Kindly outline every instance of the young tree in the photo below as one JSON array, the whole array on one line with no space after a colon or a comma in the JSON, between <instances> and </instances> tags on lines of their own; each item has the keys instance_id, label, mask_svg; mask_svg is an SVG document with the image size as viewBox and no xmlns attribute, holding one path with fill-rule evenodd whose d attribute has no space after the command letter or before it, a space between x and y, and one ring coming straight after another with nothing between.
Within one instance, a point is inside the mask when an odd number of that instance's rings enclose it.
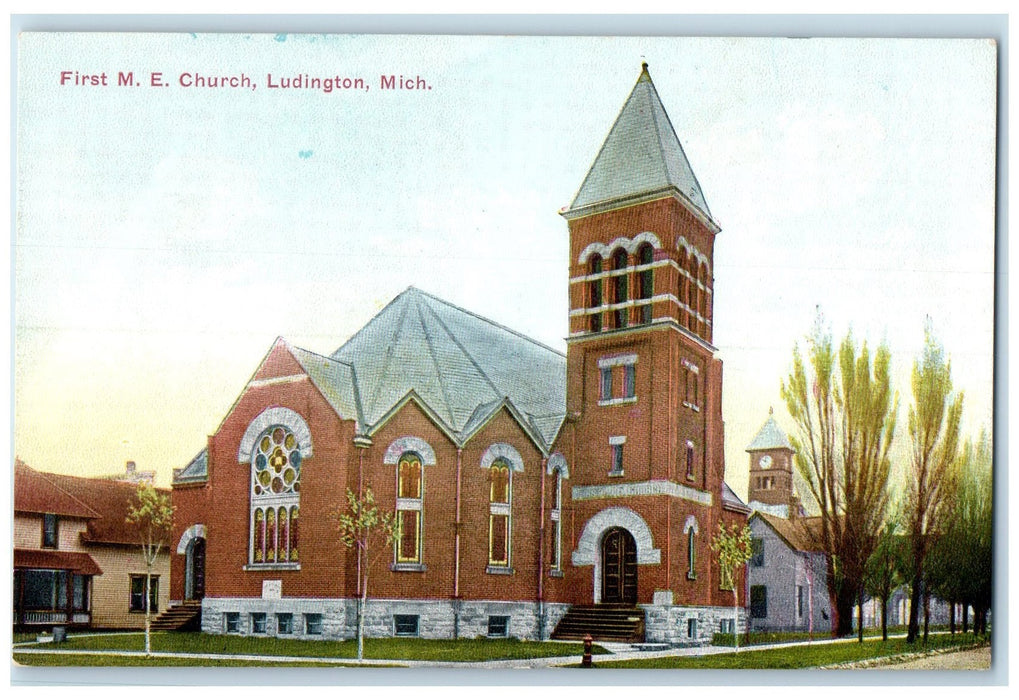
<instances>
[{"instance_id":1,"label":"young tree","mask_svg":"<svg viewBox=\"0 0 1019 700\"><path fill-rule=\"evenodd\" d=\"M158 491L151 483L141 483L138 488L134 500L129 506L126 522L137 529L146 571L144 592L145 606L145 655L151 655L151 597L150 593L152 569L160 552L166 545L171 533L173 516L173 508L169 494Z\"/></svg>"},{"instance_id":2,"label":"young tree","mask_svg":"<svg viewBox=\"0 0 1019 700\"><path fill-rule=\"evenodd\" d=\"M356 549L361 576L357 615L357 648L358 660L362 661L364 657L364 621L368 596L369 573L372 566L399 535L394 514L380 510L376 504L372 490L367 487L360 498L351 490L347 490L348 511L337 513L338 527L342 542L349 548Z\"/></svg>"},{"instance_id":3,"label":"young tree","mask_svg":"<svg viewBox=\"0 0 1019 700\"><path fill-rule=\"evenodd\" d=\"M752 534L749 526L745 525L741 528L733 524L728 530L719 522L719 533L712 539L711 546L712 550L717 552L722 577L721 586L722 590L731 589L733 593L734 603L733 633L736 651L739 652L738 613L738 584L739 574L741 570L753 555Z\"/></svg>"},{"instance_id":4,"label":"young tree","mask_svg":"<svg viewBox=\"0 0 1019 700\"><path fill-rule=\"evenodd\" d=\"M881 602L881 617L882 639L887 641L887 614L888 602L892 594L904 581L902 576L903 554L903 538L898 531L898 516L891 516L886 523L879 535L874 551L868 560L865 587L866 592Z\"/></svg>"},{"instance_id":5,"label":"young tree","mask_svg":"<svg viewBox=\"0 0 1019 700\"><path fill-rule=\"evenodd\" d=\"M912 373L913 403L910 407L908 425L912 449L906 487L906 527L910 546L909 579L911 586L911 605L906 642L913 643L919 634L919 616L922 590L926 590L925 571L929 552L937 538L945 528L954 504L953 498L956 487L960 424L964 395L952 392L951 367L929 324L925 330L925 344L921 356L914 363Z\"/></svg>"},{"instance_id":6,"label":"young tree","mask_svg":"<svg viewBox=\"0 0 1019 700\"><path fill-rule=\"evenodd\" d=\"M850 333L835 351L831 336L819 315L812 334L807 338L809 369L798 349L794 347L792 372L781 384L781 393L798 431L789 437L796 451L795 463L821 513L820 544L827 556L827 585L834 615L833 636L844 636L852 632L852 607L862 594L867 560L873 551L887 508L890 465L889 452L894 435L898 402L890 381L890 353L885 345L879 347L872 360L866 342L858 352Z\"/></svg>"}]
</instances>

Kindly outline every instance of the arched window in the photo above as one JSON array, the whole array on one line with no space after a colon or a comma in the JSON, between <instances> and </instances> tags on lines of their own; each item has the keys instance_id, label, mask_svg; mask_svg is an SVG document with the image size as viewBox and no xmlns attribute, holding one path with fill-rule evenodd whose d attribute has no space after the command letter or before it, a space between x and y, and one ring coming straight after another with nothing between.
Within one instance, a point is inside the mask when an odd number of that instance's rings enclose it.
<instances>
[{"instance_id":1,"label":"arched window","mask_svg":"<svg viewBox=\"0 0 1019 700\"><path fill-rule=\"evenodd\" d=\"M490 483L490 518L489 541L489 567L506 567L510 566L511 533L512 469L504 459L497 459L489 469Z\"/></svg>"},{"instance_id":2,"label":"arched window","mask_svg":"<svg viewBox=\"0 0 1019 700\"><path fill-rule=\"evenodd\" d=\"M251 462L250 563L255 564L289 564L298 562L298 532L302 447L294 433L287 426L275 425L264 431L255 442Z\"/></svg>"},{"instance_id":3,"label":"arched window","mask_svg":"<svg viewBox=\"0 0 1019 700\"><path fill-rule=\"evenodd\" d=\"M706 264L702 262L699 269L698 279L699 283L698 292L698 313L702 319L701 326L701 335L707 337L708 304L707 302L708 274Z\"/></svg>"},{"instance_id":4,"label":"arched window","mask_svg":"<svg viewBox=\"0 0 1019 700\"><path fill-rule=\"evenodd\" d=\"M688 567L688 571L687 578L691 580L695 579L696 555L696 532L694 527L689 527L687 531Z\"/></svg>"},{"instance_id":5,"label":"arched window","mask_svg":"<svg viewBox=\"0 0 1019 700\"><path fill-rule=\"evenodd\" d=\"M695 475L694 470L694 462L695 458L694 445L692 441L686 441L686 475L687 479L694 479Z\"/></svg>"},{"instance_id":6,"label":"arched window","mask_svg":"<svg viewBox=\"0 0 1019 700\"><path fill-rule=\"evenodd\" d=\"M395 545L396 564L420 564L422 559L422 533L423 476L422 459L417 453L407 452L400 456L397 468L397 529Z\"/></svg>"},{"instance_id":7,"label":"arched window","mask_svg":"<svg viewBox=\"0 0 1019 700\"><path fill-rule=\"evenodd\" d=\"M602 279L599 278L589 281L589 296L588 307L593 309L601 307L603 303L602 286ZM600 255L596 254L591 258L589 265L589 275L600 275L603 270L603 261ZM600 311L589 315L590 330L593 332L598 332L602 330L602 316Z\"/></svg>"},{"instance_id":8,"label":"arched window","mask_svg":"<svg viewBox=\"0 0 1019 700\"><path fill-rule=\"evenodd\" d=\"M563 477L561 469L555 469L553 473L555 479L552 497L552 506L550 512L550 517L553 523L550 563L552 571L561 573L562 567L562 499Z\"/></svg>"},{"instance_id":9,"label":"arched window","mask_svg":"<svg viewBox=\"0 0 1019 700\"><path fill-rule=\"evenodd\" d=\"M613 276L614 291L613 304L624 304L628 299L629 294L628 287L628 254L624 248L619 248L613 254L613 271L623 271ZM615 310L615 328L626 328L628 319L628 308L623 307Z\"/></svg>"},{"instance_id":10,"label":"arched window","mask_svg":"<svg viewBox=\"0 0 1019 700\"><path fill-rule=\"evenodd\" d=\"M689 279L685 273L687 269L687 253L685 248L680 248L678 260L679 271L678 275L679 283L678 298L680 303L679 320L682 327L689 327L689 316L686 307L688 305L689 291Z\"/></svg>"},{"instance_id":11,"label":"arched window","mask_svg":"<svg viewBox=\"0 0 1019 700\"><path fill-rule=\"evenodd\" d=\"M651 324L652 316L652 305L650 301L653 295L653 270L649 266L653 263L654 247L648 243L643 243L638 252L639 265L645 268L639 272L639 286L638 295L640 299L647 301L640 308L640 324Z\"/></svg>"},{"instance_id":12,"label":"arched window","mask_svg":"<svg viewBox=\"0 0 1019 700\"><path fill-rule=\"evenodd\" d=\"M698 333L699 324L699 320L697 316L698 308L698 287L697 280L698 276L697 261L696 256L691 254L688 263L688 293L685 302L689 309L690 317L688 327L691 331Z\"/></svg>"}]
</instances>

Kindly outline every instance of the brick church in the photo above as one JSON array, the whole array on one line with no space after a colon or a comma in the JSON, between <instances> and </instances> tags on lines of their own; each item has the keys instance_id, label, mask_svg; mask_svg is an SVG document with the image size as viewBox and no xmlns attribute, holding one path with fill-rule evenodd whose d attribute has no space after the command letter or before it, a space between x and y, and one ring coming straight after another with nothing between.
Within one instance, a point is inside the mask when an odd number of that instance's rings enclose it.
<instances>
[{"instance_id":1,"label":"brick church","mask_svg":"<svg viewBox=\"0 0 1019 700\"><path fill-rule=\"evenodd\" d=\"M170 596L181 605L200 610L204 632L335 638L354 637L361 566L371 566L366 628L370 636L569 638L581 634L682 644L707 643L715 632L732 630L732 593L721 590L719 571L709 544L720 523L744 523L750 511L724 483L721 362L712 343L714 239L719 230L645 65L571 205L560 212L570 228L569 331L566 355L413 287L402 293L334 353L322 356L277 339L197 458L174 475L173 497L176 508ZM335 513L346 506L345 492L370 489L399 525L395 543L373 561L362 561L338 539Z\"/></svg>"}]
</instances>

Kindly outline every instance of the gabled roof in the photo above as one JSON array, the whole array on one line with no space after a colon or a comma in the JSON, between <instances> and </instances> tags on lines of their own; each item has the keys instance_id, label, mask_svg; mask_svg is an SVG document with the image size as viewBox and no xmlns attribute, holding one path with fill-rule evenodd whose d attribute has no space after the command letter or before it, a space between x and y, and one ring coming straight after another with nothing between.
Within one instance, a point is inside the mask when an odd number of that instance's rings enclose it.
<instances>
[{"instance_id":1,"label":"gabled roof","mask_svg":"<svg viewBox=\"0 0 1019 700\"><path fill-rule=\"evenodd\" d=\"M726 482L722 481L722 498L723 506L731 510L748 513L752 511L739 497Z\"/></svg>"},{"instance_id":2,"label":"gabled roof","mask_svg":"<svg viewBox=\"0 0 1019 700\"><path fill-rule=\"evenodd\" d=\"M702 215L711 221L711 215L698 182L649 74L646 62L638 79L602 146L569 209L571 211L592 205L658 192L664 193L672 188L679 191Z\"/></svg>"},{"instance_id":3,"label":"gabled roof","mask_svg":"<svg viewBox=\"0 0 1019 700\"><path fill-rule=\"evenodd\" d=\"M203 448L191 461L188 465L174 474L173 483L183 483L202 482L208 480L208 457L207 448Z\"/></svg>"},{"instance_id":4,"label":"gabled roof","mask_svg":"<svg viewBox=\"0 0 1019 700\"><path fill-rule=\"evenodd\" d=\"M85 519L98 517L99 513L51 480L54 475L35 471L19 459L15 459L14 506L15 512L42 514L52 514Z\"/></svg>"},{"instance_id":5,"label":"gabled roof","mask_svg":"<svg viewBox=\"0 0 1019 700\"><path fill-rule=\"evenodd\" d=\"M353 392L360 406L364 433L369 434L409 395L426 405L440 426L460 442L505 406L519 417L525 428L548 450L565 416L566 363L563 354L500 325L412 287L403 292L330 357L352 368Z\"/></svg>"},{"instance_id":6,"label":"gabled roof","mask_svg":"<svg viewBox=\"0 0 1019 700\"><path fill-rule=\"evenodd\" d=\"M821 517L813 517L786 519L758 511L752 515L751 519L758 518L766 524L795 551L806 552L820 552L823 548L820 543L820 537Z\"/></svg>"},{"instance_id":7,"label":"gabled roof","mask_svg":"<svg viewBox=\"0 0 1019 700\"><path fill-rule=\"evenodd\" d=\"M786 449L791 451L795 451L785 434L774 419L772 411L767 420L752 441L744 450L748 452L763 450L780 449Z\"/></svg>"}]
</instances>

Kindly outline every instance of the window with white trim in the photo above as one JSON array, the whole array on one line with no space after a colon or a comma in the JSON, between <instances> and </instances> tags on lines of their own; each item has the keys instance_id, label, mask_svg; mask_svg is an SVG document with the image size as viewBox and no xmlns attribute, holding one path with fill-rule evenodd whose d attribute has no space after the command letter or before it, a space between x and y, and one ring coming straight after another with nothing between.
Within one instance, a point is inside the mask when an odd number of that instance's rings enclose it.
<instances>
[{"instance_id":1,"label":"window with white trim","mask_svg":"<svg viewBox=\"0 0 1019 700\"><path fill-rule=\"evenodd\" d=\"M551 571L560 573L562 569L562 523L561 519L562 509L562 485L563 478L561 470L557 469L553 472L555 477L552 505L550 512L550 517L553 523L552 529Z\"/></svg>"},{"instance_id":2,"label":"window with white trim","mask_svg":"<svg viewBox=\"0 0 1019 700\"><path fill-rule=\"evenodd\" d=\"M414 452L407 452L400 457L397 467L397 497L396 520L397 530L394 544L396 568L402 565L420 565L422 560L422 543L424 471L421 457Z\"/></svg>"},{"instance_id":3,"label":"window with white trim","mask_svg":"<svg viewBox=\"0 0 1019 700\"><path fill-rule=\"evenodd\" d=\"M699 366L693 362L686 359L681 359L681 365L683 370L684 384L684 398L683 405L695 411L700 411L700 389Z\"/></svg>"},{"instance_id":4,"label":"window with white trim","mask_svg":"<svg viewBox=\"0 0 1019 700\"><path fill-rule=\"evenodd\" d=\"M638 355L634 353L608 356L599 358L597 362L599 370L599 405L603 406L624 403L632 403L636 401L636 365L638 361ZM617 396L615 394L613 375L616 372L622 372L621 395Z\"/></svg>"},{"instance_id":5,"label":"window with white trim","mask_svg":"<svg viewBox=\"0 0 1019 700\"><path fill-rule=\"evenodd\" d=\"M249 560L252 565L280 566L298 563L298 528L302 447L292 430L282 425L274 425L264 431L255 442L251 462L250 529Z\"/></svg>"},{"instance_id":6,"label":"window with white trim","mask_svg":"<svg viewBox=\"0 0 1019 700\"><path fill-rule=\"evenodd\" d=\"M695 478L695 447L693 442L688 440L686 443L686 478L691 480Z\"/></svg>"},{"instance_id":7,"label":"window with white trim","mask_svg":"<svg viewBox=\"0 0 1019 700\"><path fill-rule=\"evenodd\" d=\"M600 369L600 392L599 397L601 401L607 401L612 399L612 367L604 367Z\"/></svg>"},{"instance_id":8,"label":"window with white trim","mask_svg":"<svg viewBox=\"0 0 1019 700\"><path fill-rule=\"evenodd\" d=\"M510 465L503 459L497 459L489 469L490 481L489 556L489 567L505 568L510 566L511 552L511 529L512 479L513 471Z\"/></svg>"},{"instance_id":9,"label":"window with white trim","mask_svg":"<svg viewBox=\"0 0 1019 700\"><path fill-rule=\"evenodd\" d=\"M614 436L609 438L611 457L611 466L608 475L614 477L623 476L624 472L623 461L623 447L626 440L625 436Z\"/></svg>"},{"instance_id":10,"label":"window with white trim","mask_svg":"<svg viewBox=\"0 0 1019 700\"><path fill-rule=\"evenodd\" d=\"M687 541L688 569L687 578L690 580L696 580L696 575L695 571L696 565L696 544L695 537L696 535L694 527L690 527L687 531Z\"/></svg>"}]
</instances>

